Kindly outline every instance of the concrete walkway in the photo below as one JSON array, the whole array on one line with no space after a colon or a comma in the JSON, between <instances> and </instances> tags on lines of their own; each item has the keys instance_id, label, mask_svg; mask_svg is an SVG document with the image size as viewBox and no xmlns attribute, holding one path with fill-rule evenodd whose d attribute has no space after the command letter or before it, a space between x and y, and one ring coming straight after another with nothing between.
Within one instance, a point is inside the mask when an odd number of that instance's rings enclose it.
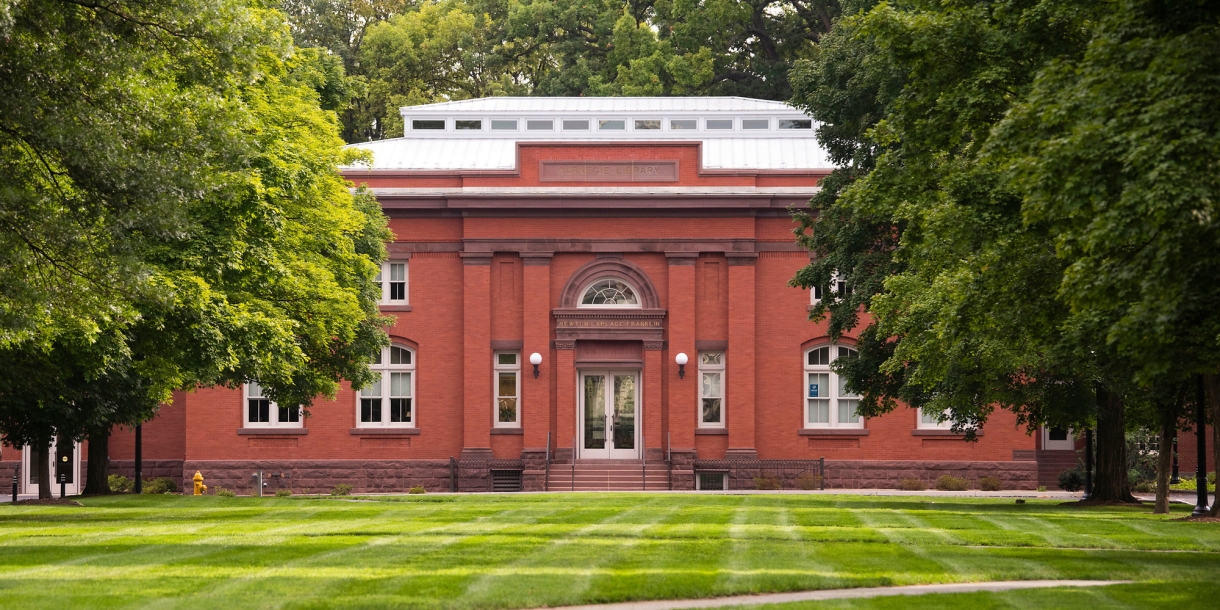
<instances>
[{"instance_id":1,"label":"concrete walkway","mask_svg":"<svg viewBox=\"0 0 1220 610\"><path fill-rule=\"evenodd\" d=\"M1004 581L861 588L837 589L699 599L650 601L559 607L549 610L671 610L744 606L838 599L949 593L993 592L1035 588L1104 586L1130 583L1130 581L1053 580L1033 580L1029 581Z\"/></svg>"}]
</instances>

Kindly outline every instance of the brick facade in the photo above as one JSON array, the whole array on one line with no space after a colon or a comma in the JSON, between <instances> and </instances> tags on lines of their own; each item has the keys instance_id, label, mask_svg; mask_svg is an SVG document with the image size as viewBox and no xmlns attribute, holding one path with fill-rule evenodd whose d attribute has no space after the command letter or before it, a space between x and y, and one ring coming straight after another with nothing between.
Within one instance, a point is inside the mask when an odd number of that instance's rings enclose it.
<instances>
[{"instance_id":1,"label":"brick facade","mask_svg":"<svg viewBox=\"0 0 1220 610\"><path fill-rule=\"evenodd\" d=\"M794 243L788 207L804 204L826 171L702 171L699 142L621 144L519 143L517 172L351 171L348 179L375 188L395 236L390 258L409 264L409 307L386 307L396 319L389 332L395 343L415 349L414 429L379 434L357 428L357 394L345 385L334 398L315 401L300 430L245 430L241 389L203 388L180 392L144 430L144 458L152 465L178 464L180 480L202 471L210 486L251 493L255 470L282 475L266 479L269 488L284 486L296 492L328 492L336 483L348 483L358 492L401 491L416 484L436 492L450 489L449 458L521 460L525 489L543 489L547 458L570 461L577 435L578 359L621 327L577 331L575 339L557 338L556 311L577 270L598 260L638 271L655 294L661 322L654 335L622 339L638 357L642 441L649 461L669 460L670 479L675 489L693 489L696 459L827 460L827 482L835 488L892 487L905 475L933 480L940 474L998 476L1013 488L1031 488L1037 485L1036 440L1017 427L1012 413L996 410L977 442L917 429L917 413L908 407L867 421L863 430L845 433L804 429L804 349L827 342L827 323L808 321L809 292L786 284L810 257ZM679 179L660 188L610 191L622 184L539 181L539 163L544 160L580 161L677 159ZM521 359L520 429L494 429L492 351L515 345ZM698 429L698 354L701 345L725 351L725 429ZM131 431L116 430L111 441L112 469L127 474L133 456ZM578 194L516 196L510 188L581 187ZM682 379L673 358L681 351L691 358ZM536 379L527 358L534 351L544 357ZM504 189L467 194L470 187Z\"/></svg>"}]
</instances>

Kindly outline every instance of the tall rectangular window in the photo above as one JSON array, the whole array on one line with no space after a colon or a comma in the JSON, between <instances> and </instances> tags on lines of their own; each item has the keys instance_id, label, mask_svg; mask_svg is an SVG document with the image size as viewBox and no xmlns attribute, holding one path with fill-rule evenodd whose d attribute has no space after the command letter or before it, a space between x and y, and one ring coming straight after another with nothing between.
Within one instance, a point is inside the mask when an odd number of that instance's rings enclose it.
<instances>
[{"instance_id":1,"label":"tall rectangular window","mask_svg":"<svg viewBox=\"0 0 1220 610\"><path fill-rule=\"evenodd\" d=\"M495 419L494 423L496 427L518 427L520 423L520 354L516 352L496 352L493 356L494 360L493 371L495 387Z\"/></svg>"},{"instance_id":2,"label":"tall rectangular window","mask_svg":"<svg viewBox=\"0 0 1220 610\"><path fill-rule=\"evenodd\" d=\"M393 345L382 349L376 356L370 368L374 374L374 382L359 391L357 397L358 427L413 427L415 423L414 414L414 379L415 366L414 351L409 348Z\"/></svg>"},{"instance_id":3,"label":"tall rectangular window","mask_svg":"<svg viewBox=\"0 0 1220 610\"><path fill-rule=\"evenodd\" d=\"M408 303L408 263L404 261L387 261L382 263L381 270L374 280L381 285L382 291L381 304L404 305Z\"/></svg>"},{"instance_id":4,"label":"tall rectangular window","mask_svg":"<svg viewBox=\"0 0 1220 610\"><path fill-rule=\"evenodd\" d=\"M700 396L700 414L699 427L715 428L725 427L724 376L725 371L724 352L703 352L699 354Z\"/></svg>"},{"instance_id":5,"label":"tall rectangular window","mask_svg":"<svg viewBox=\"0 0 1220 610\"><path fill-rule=\"evenodd\" d=\"M863 420L858 412L860 396L848 386L845 379L832 369L831 365L835 360L858 357L858 352L853 348L842 346L822 346L805 351L804 376L804 403L805 415L804 419L806 428L829 428L834 427L863 428Z\"/></svg>"},{"instance_id":6,"label":"tall rectangular window","mask_svg":"<svg viewBox=\"0 0 1220 610\"><path fill-rule=\"evenodd\" d=\"M244 424L246 428L259 427L301 427L301 407L281 407L267 397L264 390L258 382L248 382L245 386L245 419Z\"/></svg>"}]
</instances>

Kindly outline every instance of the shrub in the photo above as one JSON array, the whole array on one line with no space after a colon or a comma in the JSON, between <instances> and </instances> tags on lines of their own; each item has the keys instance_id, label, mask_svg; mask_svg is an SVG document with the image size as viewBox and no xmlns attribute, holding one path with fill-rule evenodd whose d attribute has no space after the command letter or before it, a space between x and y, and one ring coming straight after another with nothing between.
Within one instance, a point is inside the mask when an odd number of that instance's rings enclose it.
<instances>
[{"instance_id":1,"label":"shrub","mask_svg":"<svg viewBox=\"0 0 1220 610\"><path fill-rule=\"evenodd\" d=\"M1140 481L1132 486L1132 491L1140 493L1150 493L1155 492L1155 486L1152 482L1146 481Z\"/></svg>"},{"instance_id":2,"label":"shrub","mask_svg":"<svg viewBox=\"0 0 1220 610\"><path fill-rule=\"evenodd\" d=\"M418 486L418 485L410 488L408 492L410 494L425 494L426 492L423 486Z\"/></svg>"},{"instance_id":3,"label":"shrub","mask_svg":"<svg viewBox=\"0 0 1220 610\"><path fill-rule=\"evenodd\" d=\"M926 484L921 479L915 478L905 478L900 482L899 489L909 491L923 491L927 489Z\"/></svg>"},{"instance_id":4,"label":"shrub","mask_svg":"<svg viewBox=\"0 0 1220 610\"><path fill-rule=\"evenodd\" d=\"M1040 485L1035 489L1039 492L1046 492L1047 490L1046 486Z\"/></svg>"},{"instance_id":5,"label":"shrub","mask_svg":"<svg viewBox=\"0 0 1220 610\"><path fill-rule=\"evenodd\" d=\"M331 496L346 496L351 494L352 490L352 486L348 484L341 483L334 486L331 492Z\"/></svg>"},{"instance_id":6,"label":"shrub","mask_svg":"<svg viewBox=\"0 0 1220 610\"><path fill-rule=\"evenodd\" d=\"M124 476L113 474L108 476L108 487L112 493L130 493L132 490L134 485L134 481Z\"/></svg>"},{"instance_id":7,"label":"shrub","mask_svg":"<svg viewBox=\"0 0 1220 610\"><path fill-rule=\"evenodd\" d=\"M286 488L282 488L275 491L275 497L280 498L290 497L292 495L292 491Z\"/></svg>"},{"instance_id":8,"label":"shrub","mask_svg":"<svg viewBox=\"0 0 1220 610\"><path fill-rule=\"evenodd\" d=\"M822 479L820 475L816 475L810 472L803 472L795 478L795 484L798 489L805 490L816 490L821 487Z\"/></svg>"},{"instance_id":9,"label":"shrub","mask_svg":"<svg viewBox=\"0 0 1220 610\"><path fill-rule=\"evenodd\" d=\"M937 490L944 491L965 491L969 489L968 481L961 477L955 477L947 474L938 477L935 486Z\"/></svg>"},{"instance_id":10,"label":"shrub","mask_svg":"<svg viewBox=\"0 0 1220 610\"><path fill-rule=\"evenodd\" d=\"M1058 478L1058 484L1060 488L1066 491L1073 492L1081 490L1084 485L1084 472L1079 468L1075 468L1071 470L1066 470L1061 473Z\"/></svg>"},{"instance_id":11,"label":"shrub","mask_svg":"<svg viewBox=\"0 0 1220 610\"><path fill-rule=\"evenodd\" d=\"M149 481L143 484L142 492L145 494L160 494L175 493L178 491L177 486L173 479L166 477L161 477Z\"/></svg>"},{"instance_id":12,"label":"shrub","mask_svg":"<svg viewBox=\"0 0 1220 610\"><path fill-rule=\"evenodd\" d=\"M1207 474L1207 480L1209 484L1215 486L1217 478L1217 473L1214 471Z\"/></svg>"},{"instance_id":13,"label":"shrub","mask_svg":"<svg viewBox=\"0 0 1220 610\"><path fill-rule=\"evenodd\" d=\"M779 479L775 477L757 477L753 479L757 490L777 490L781 489L781 483Z\"/></svg>"},{"instance_id":14,"label":"shrub","mask_svg":"<svg viewBox=\"0 0 1220 610\"><path fill-rule=\"evenodd\" d=\"M998 477L988 476L987 477L983 477L978 480L979 489L985 491L999 491L1003 489L1003 483Z\"/></svg>"},{"instance_id":15,"label":"shrub","mask_svg":"<svg viewBox=\"0 0 1220 610\"><path fill-rule=\"evenodd\" d=\"M237 495L232 490L224 488L218 487L216 489L215 495L222 497L234 497Z\"/></svg>"}]
</instances>

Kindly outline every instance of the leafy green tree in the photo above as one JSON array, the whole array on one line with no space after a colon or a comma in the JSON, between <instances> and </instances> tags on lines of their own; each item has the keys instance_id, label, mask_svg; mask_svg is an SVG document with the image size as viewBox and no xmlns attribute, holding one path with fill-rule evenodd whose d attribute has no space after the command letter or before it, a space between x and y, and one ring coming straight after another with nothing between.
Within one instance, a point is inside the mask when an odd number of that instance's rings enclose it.
<instances>
[{"instance_id":1,"label":"leafy green tree","mask_svg":"<svg viewBox=\"0 0 1220 610\"><path fill-rule=\"evenodd\" d=\"M794 278L795 285L828 287L836 274L855 288L850 295L831 295L812 315L829 315L833 335L862 324L860 359L838 364L852 386L864 391L861 413L874 416L905 404L945 416L970 436L998 406L1014 410L1025 425L1096 426L1099 439L1097 499L1126 500L1124 397L1133 392L1132 367L1106 340L1104 329L1115 314L1109 309L1078 317L1057 295L1068 263L1057 255L1050 227L1022 216L1023 195L1009 182L1001 164L984 154L993 130L1047 64L1082 54L1101 5L1089 1L1056 3L1018 0L959 5L927 1L848 5L811 60L799 64L793 74L799 104L824 123L818 135L843 167L828 179L809 214L802 215L801 239L819 258Z\"/></svg>"},{"instance_id":2,"label":"leafy green tree","mask_svg":"<svg viewBox=\"0 0 1220 610\"><path fill-rule=\"evenodd\" d=\"M0 360L56 363L52 355L75 349L75 362L8 380L0 404L17 405L0 417L6 440L45 446L54 435L80 439L101 427L96 415L137 392L154 402L168 400L172 388L261 381L274 401L309 406L317 395L333 395L344 378L359 386L371 377L366 365L386 339L373 280L389 234L384 216L369 194L352 194L335 169L359 158L343 150L334 113L321 109L338 72L315 52L294 53L282 15L255 3L122 1L99 5L53 0L36 0L11 6L0 41L0 68L11 85L0 93L0 159L7 178L0 195ZM113 410L115 423L130 423L130 417Z\"/></svg>"}]
</instances>

